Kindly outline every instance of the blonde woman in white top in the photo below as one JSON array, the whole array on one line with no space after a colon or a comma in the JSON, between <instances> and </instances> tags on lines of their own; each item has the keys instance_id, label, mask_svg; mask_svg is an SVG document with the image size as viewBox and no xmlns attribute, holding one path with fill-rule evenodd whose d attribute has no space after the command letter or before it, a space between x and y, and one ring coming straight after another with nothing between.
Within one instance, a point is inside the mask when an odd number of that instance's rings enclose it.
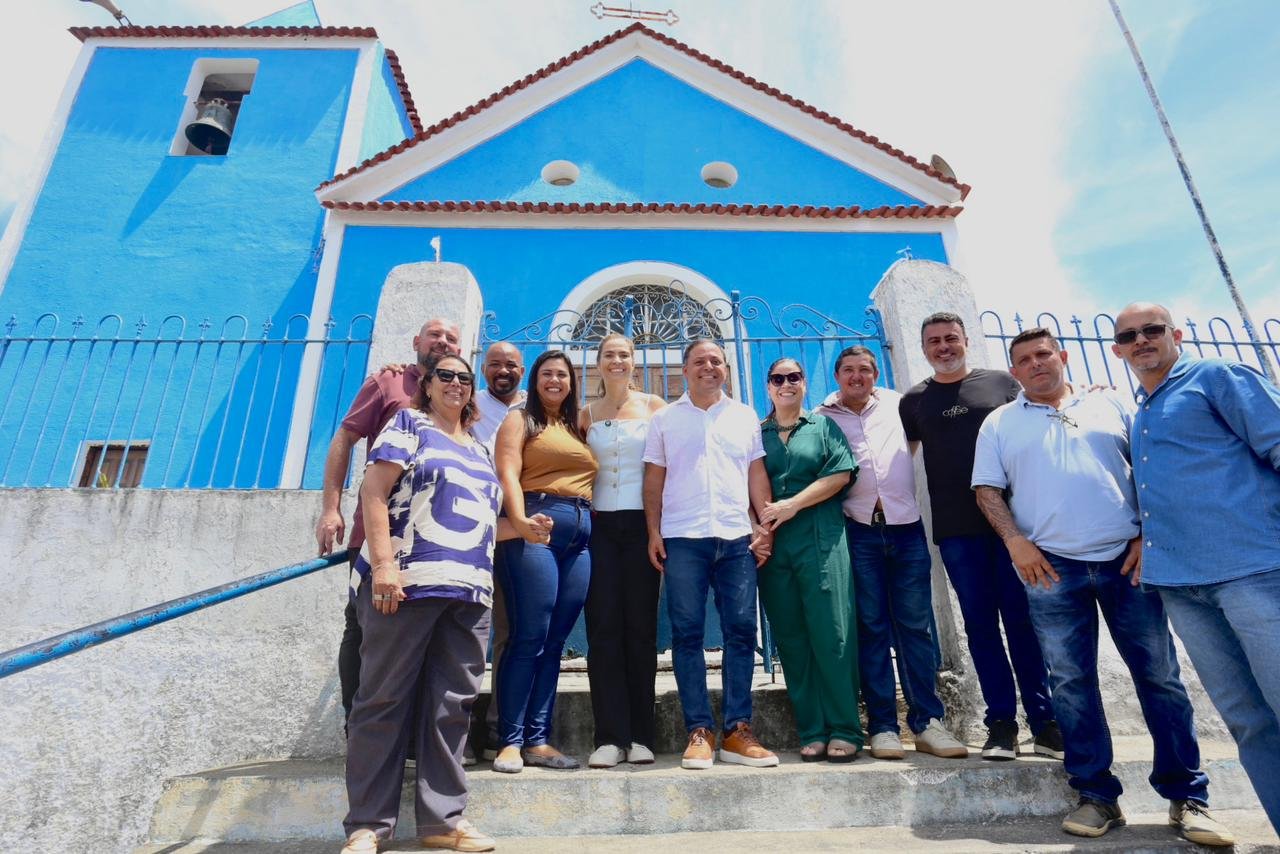
<instances>
[{"instance_id":1,"label":"blonde woman in white top","mask_svg":"<svg viewBox=\"0 0 1280 854\"><path fill-rule=\"evenodd\" d=\"M595 726L595 750L589 758L590 767L611 767L624 760L637 764L653 763L655 683L657 651L657 610L661 577L647 561L647 532L642 503L643 455L651 414L665 406L663 399L634 389L635 351L633 340L621 334L608 334L599 345L596 362L602 378L603 395L583 410L579 422L600 465L593 490L594 517L590 546L593 570L586 605L589 679Z\"/></svg>"}]
</instances>

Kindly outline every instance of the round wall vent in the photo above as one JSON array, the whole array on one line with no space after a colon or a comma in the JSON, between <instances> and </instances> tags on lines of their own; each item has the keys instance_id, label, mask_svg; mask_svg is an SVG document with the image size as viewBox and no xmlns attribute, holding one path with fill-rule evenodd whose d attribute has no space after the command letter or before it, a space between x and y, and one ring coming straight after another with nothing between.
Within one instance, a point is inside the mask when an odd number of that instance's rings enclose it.
<instances>
[{"instance_id":1,"label":"round wall vent","mask_svg":"<svg viewBox=\"0 0 1280 854\"><path fill-rule=\"evenodd\" d=\"M719 189L729 188L735 185L738 179L738 173L735 167L727 162L718 161L708 163L702 167L701 174L702 179L708 186Z\"/></svg>"},{"instance_id":2,"label":"round wall vent","mask_svg":"<svg viewBox=\"0 0 1280 854\"><path fill-rule=\"evenodd\" d=\"M569 186L575 183L579 176L581 170L573 163L566 160L555 160L546 164L541 171L541 177L545 182L554 186Z\"/></svg>"}]
</instances>

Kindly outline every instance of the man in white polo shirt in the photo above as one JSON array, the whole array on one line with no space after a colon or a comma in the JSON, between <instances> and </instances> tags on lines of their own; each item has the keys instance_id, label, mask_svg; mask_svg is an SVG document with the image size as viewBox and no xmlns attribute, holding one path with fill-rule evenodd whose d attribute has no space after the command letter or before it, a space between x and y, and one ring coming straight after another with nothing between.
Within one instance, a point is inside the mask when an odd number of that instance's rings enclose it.
<instances>
[{"instance_id":1,"label":"man in white polo shirt","mask_svg":"<svg viewBox=\"0 0 1280 854\"><path fill-rule=\"evenodd\" d=\"M728 375L725 351L713 340L696 340L683 351L683 372L688 390L675 403L653 415L646 442L643 500L649 536L649 556L656 570L665 573L667 605L672 628L672 654L677 686L689 739L681 766L692 770L712 767L715 746L714 721L708 695L704 643L705 605L709 588L713 588L723 636L723 738L719 754L722 761L758 767L776 766L779 758L762 746L751 731L751 681L755 654L757 569L770 549L769 538L753 528L751 509L761 509L771 498L759 420L752 409L729 398L721 389Z\"/></svg>"},{"instance_id":2,"label":"man in white polo shirt","mask_svg":"<svg viewBox=\"0 0 1280 854\"><path fill-rule=\"evenodd\" d=\"M1141 555L1137 505L1128 446L1134 408L1132 401L1110 391L1077 393L1065 380L1066 353L1047 329L1035 328L1015 336L1010 345L1011 372L1023 388L1014 401L992 411L979 430L972 481L979 506L1004 542L1027 590L1032 622L1051 673L1053 706L1065 741L1065 768L1080 803L1062 822L1064 832L1095 838L1126 822L1117 802L1123 786L1110 769L1113 755L1097 676L1098 608L1102 611L1115 644L1130 671L1155 748L1151 785L1170 802L1170 822L1191 842L1230 846L1234 838L1207 813L1207 777L1202 770L1191 705L1180 679L1177 657L1159 595L1138 587L1135 570Z\"/></svg>"}]
</instances>

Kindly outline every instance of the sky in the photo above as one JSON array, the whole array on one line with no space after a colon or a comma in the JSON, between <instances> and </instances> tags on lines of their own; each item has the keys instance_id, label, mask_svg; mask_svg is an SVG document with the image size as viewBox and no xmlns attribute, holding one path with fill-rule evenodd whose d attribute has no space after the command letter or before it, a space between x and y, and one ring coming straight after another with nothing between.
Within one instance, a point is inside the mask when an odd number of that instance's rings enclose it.
<instances>
[{"instance_id":1,"label":"sky","mask_svg":"<svg viewBox=\"0 0 1280 854\"><path fill-rule=\"evenodd\" d=\"M804 0L648 0L635 8L677 11L679 23L655 28L926 160L938 152L973 189L958 220L960 251L955 263L970 279L980 304L1005 316L1110 312L1135 299L1170 303L1177 318L1237 317L1191 203L1106 0ZM1280 3L1275 0L1121 0L1121 7L1147 63L1236 280L1256 322L1280 317L1276 230L1280 212ZM596 19L582 0L315 0L324 24L373 26L399 55L421 116L428 125L629 22ZM27 185L53 110L80 45L65 28L113 23L100 7L75 0L31 0L8 6L0 41L0 123L0 224L6 223ZM286 0L117 0L135 24L242 24L289 4ZM1280 339L1280 321L1268 328Z\"/></svg>"}]
</instances>

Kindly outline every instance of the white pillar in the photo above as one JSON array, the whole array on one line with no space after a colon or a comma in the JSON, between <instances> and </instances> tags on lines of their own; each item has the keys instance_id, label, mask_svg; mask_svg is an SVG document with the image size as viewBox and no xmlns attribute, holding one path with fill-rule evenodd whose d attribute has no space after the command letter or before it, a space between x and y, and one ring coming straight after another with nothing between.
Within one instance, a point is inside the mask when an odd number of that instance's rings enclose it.
<instances>
[{"instance_id":1,"label":"white pillar","mask_svg":"<svg viewBox=\"0 0 1280 854\"><path fill-rule=\"evenodd\" d=\"M970 367L989 367L987 349L974 296L964 276L948 265L926 260L903 260L891 265L872 292L872 300L881 313L897 390L904 392L933 374L921 347L921 322L935 312L952 312L962 318L970 341L967 360ZM958 679L944 681L944 693L950 724L958 729L977 731L982 722L982 699L968 653L958 604L948 584L940 556L931 541L933 603L945 668ZM927 532L932 532L931 513L922 457L919 453L916 458L917 495Z\"/></svg>"},{"instance_id":2,"label":"white pillar","mask_svg":"<svg viewBox=\"0 0 1280 854\"><path fill-rule=\"evenodd\" d=\"M426 320L441 316L454 321L460 326L462 353L468 357L475 351L481 329L483 305L478 284L468 268L455 263L419 262L394 267L384 282L372 331L368 365L371 371L389 363L405 363L415 361L412 342ZM308 345L300 375L289 441L282 473L281 488L300 488L302 483L311 428L311 418L323 356L323 344ZM356 466L363 465L363 444L356 450ZM327 255L325 262L336 266L336 251L331 262ZM313 314L313 325L317 324L321 314ZM313 331L311 338L323 337ZM322 315L327 317L327 305Z\"/></svg>"},{"instance_id":3,"label":"white pillar","mask_svg":"<svg viewBox=\"0 0 1280 854\"><path fill-rule=\"evenodd\" d=\"M373 327L369 358L370 371L388 363L413 361L412 341L426 321L436 316L455 321L460 326L462 353L469 361L476 347L481 327L483 304L478 284L468 268L460 264L445 262L420 262L397 266L392 269L384 282Z\"/></svg>"}]
</instances>

